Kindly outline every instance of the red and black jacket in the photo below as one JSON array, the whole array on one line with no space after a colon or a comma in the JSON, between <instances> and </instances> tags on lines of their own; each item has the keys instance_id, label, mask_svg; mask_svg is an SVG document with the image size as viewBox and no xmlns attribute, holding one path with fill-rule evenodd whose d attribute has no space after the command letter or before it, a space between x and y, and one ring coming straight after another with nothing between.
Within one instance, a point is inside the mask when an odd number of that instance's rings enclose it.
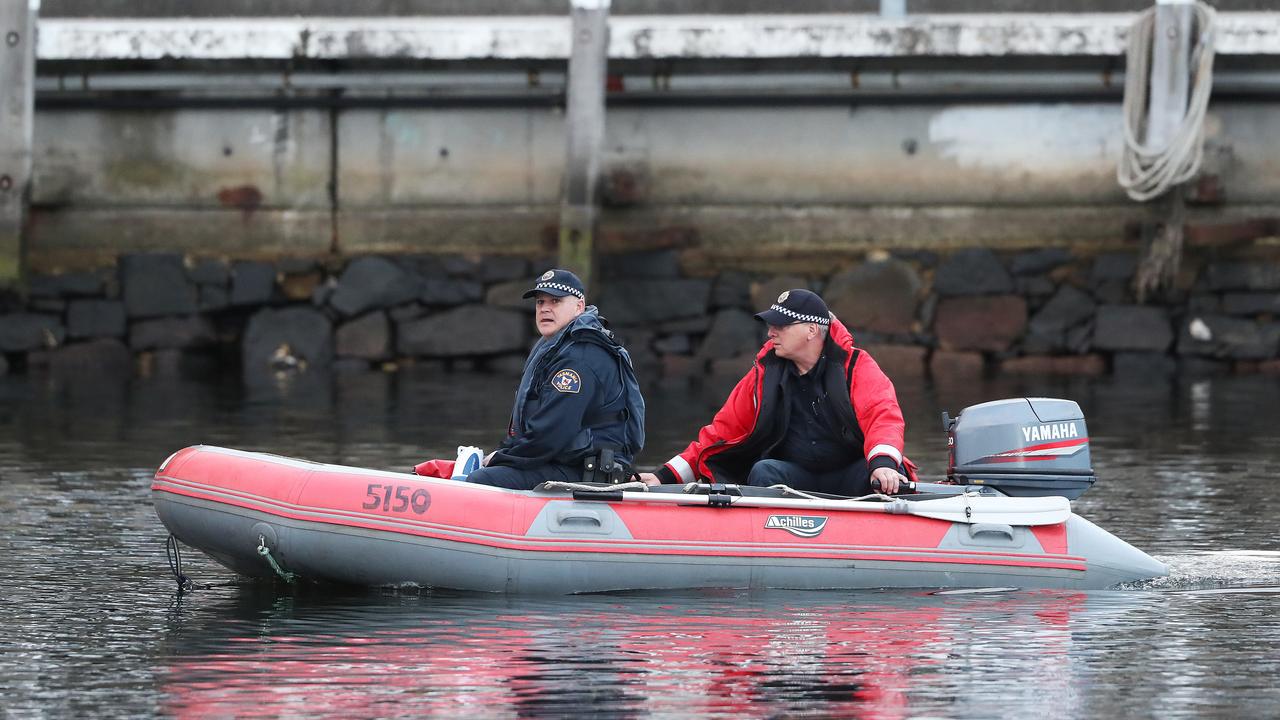
<instances>
[{"instance_id":1,"label":"red and black jacket","mask_svg":"<svg viewBox=\"0 0 1280 720\"><path fill-rule=\"evenodd\" d=\"M657 473L664 482L691 482L698 479L732 483L744 483L751 466L782 438L785 410L781 401L781 379L788 361L777 357L770 342L765 343L747 374L736 385L725 404L685 450L670 460ZM848 397L849 402L828 402L838 423L841 436L851 444L860 444L871 469L882 466L898 467L914 480L914 464L903 456L904 422L892 383L869 354L855 347L849 331L833 316L824 352L827 356L821 381L827 398Z\"/></svg>"}]
</instances>

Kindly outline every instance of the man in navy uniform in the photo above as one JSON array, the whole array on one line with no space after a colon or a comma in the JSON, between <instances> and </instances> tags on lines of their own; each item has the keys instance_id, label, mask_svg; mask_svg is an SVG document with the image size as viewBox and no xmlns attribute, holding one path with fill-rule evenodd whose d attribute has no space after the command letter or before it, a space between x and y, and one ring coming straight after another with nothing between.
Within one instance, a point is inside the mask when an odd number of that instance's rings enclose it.
<instances>
[{"instance_id":1,"label":"man in navy uniform","mask_svg":"<svg viewBox=\"0 0 1280 720\"><path fill-rule=\"evenodd\" d=\"M629 472L632 462L644 443L644 404L628 353L603 324L596 307L587 305L582 281L569 270L555 269L544 272L522 297L535 300L535 327L541 336L529 354L515 398L508 437L467 480L476 483L515 489L531 489L546 481L612 480ZM614 475L608 476L610 456L616 463Z\"/></svg>"}]
</instances>

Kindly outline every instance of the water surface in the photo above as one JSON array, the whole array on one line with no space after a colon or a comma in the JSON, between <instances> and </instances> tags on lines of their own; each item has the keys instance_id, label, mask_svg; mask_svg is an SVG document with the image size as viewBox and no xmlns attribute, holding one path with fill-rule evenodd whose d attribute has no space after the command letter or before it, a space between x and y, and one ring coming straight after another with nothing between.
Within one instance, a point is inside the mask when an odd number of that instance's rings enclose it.
<instances>
[{"instance_id":1,"label":"water surface","mask_svg":"<svg viewBox=\"0 0 1280 720\"><path fill-rule=\"evenodd\" d=\"M192 550L185 554L187 574L210 587L176 598L148 489L154 469L174 449L201 442L363 466L400 469L467 443L491 448L506 423L513 380L485 376L412 373L368 374L246 388L236 381L197 383L140 379L127 384L0 377L0 535L3 643L0 685L7 717L82 716L554 716L587 712L608 717L756 716L971 717L1128 717L1269 716L1280 701L1280 623L1275 617L1280 585L1280 545L1271 520L1280 512L1280 440L1272 428L1280 417L1280 385L1272 378L1230 378L1141 386L1104 380L1022 380L940 384L898 383L908 423L908 451L930 476L944 472L945 444L938 413L1001 397L1032 395L1075 398L1086 412L1099 484L1074 505L1077 512L1171 565L1171 577L1130 588L1094 593L1031 591L700 592L528 598L433 592L288 589L244 582ZM650 442L641 462L657 463L679 450L724 398L724 382L650 391Z\"/></svg>"}]
</instances>

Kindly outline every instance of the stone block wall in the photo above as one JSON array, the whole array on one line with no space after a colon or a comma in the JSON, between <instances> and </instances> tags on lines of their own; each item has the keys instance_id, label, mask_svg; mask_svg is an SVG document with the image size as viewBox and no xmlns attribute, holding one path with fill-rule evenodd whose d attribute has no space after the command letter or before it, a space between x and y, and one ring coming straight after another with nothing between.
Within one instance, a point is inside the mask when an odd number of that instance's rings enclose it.
<instances>
[{"instance_id":1,"label":"stone block wall","mask_svg":"<svg viewBox=\"0 0 1280 720\"><path fill-rule=\"evenodd\" d=\"M815 289L893 377L964 377L982 373L1121 374L1142 381L1163 381L1175 374L1280 372L1280 261L1264 247L1250 245L1233 254L1221 250L1188 252L1176 286L1148 304L1137 304L1130 287L1139 260L1136 252L1075 253L1059 248L1004 252L969 248L947 253L913 251L813 264L809 273L726 270L707 273L689 250L669 249L604 256L592 298L631 350L643 382L674 383L705 375L738 376L763 342L763 327L750 316L788 288ZM534 337L530 303L519 297L537 274L554 263L547 259L445 255L366 256L336 260L228 261L163 253L122 255L113 269L32 277L25 297L8 296L0 307L0 371L12 373L76 373L125 378L137 374L240 372L249 380L289 373L394 370L413 363L516 374Z\"/></svg>"}]
</instances>

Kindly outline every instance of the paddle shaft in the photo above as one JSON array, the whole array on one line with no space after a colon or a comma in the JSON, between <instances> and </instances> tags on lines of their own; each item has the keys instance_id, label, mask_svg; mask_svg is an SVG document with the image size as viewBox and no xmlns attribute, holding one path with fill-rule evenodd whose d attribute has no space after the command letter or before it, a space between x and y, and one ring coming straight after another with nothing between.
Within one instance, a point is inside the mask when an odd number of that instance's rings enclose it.
<instances>
[{"instance_id":1,"label":"paddle shaft","mask_svg":"<svg viewBox=\"0 0 1280 720\"><path fill-rule=\"evenodd\" d=\"M575 499L584 500L643 502L683 505L734 506L809 511L867 512L914 515L961 523L991 523L1024 526L1064 523L1070 514L1069 502L1064 498L992 498L957 496L933 500L876 502L815 499L749 497L720 494L675 494L616 491L605 493L575 493Z\"/></svg>"}]
</instances>

